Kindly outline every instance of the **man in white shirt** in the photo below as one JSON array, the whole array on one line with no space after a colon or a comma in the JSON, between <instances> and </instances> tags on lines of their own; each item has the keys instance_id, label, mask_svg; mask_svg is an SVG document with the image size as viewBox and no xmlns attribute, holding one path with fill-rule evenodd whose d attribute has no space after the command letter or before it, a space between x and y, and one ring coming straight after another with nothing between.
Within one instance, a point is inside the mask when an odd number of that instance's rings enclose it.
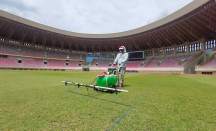
<instances>
[{"instance_id":1,"label":"man in white shirt","mask_svg":"<svg viewBox=\"0 0 216 131\"><path fill-rule=\"evenodd\" d=\"M124 46L120 46L122 47L119 47L120 53L117 54L119 55L117 55L115 60L114 61L113 65L117 65L117 75L120 71L121 75L121 77L120 84L118 79L118 85L121 89L123 87L124 77L126 69L126 66L128 58L128 53L126 53L126 48Z\"/></svg>"}]
</instances>

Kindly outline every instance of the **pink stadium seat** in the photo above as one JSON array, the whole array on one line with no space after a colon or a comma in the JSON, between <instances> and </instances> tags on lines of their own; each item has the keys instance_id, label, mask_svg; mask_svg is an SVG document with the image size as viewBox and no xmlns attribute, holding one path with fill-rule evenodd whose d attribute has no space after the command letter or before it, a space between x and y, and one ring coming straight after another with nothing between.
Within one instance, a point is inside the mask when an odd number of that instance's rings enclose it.
<instances>
[{"instance_id":1,"label":"pink stadium seat","mask_svg":"<svg viewBox=\"0 0 216 131\"><path fill-rule=\"evenodd\" d=\"M163 64L158 67L173 67L177 66L178 62L178 60L173 60L175 61L167 61L163 62Z\"/></svg>"},{"instance_id":2,"label":"pink stadium seat","mask_svg":"<svg viewBox=\"0 0 216 131\"><path fill-rule=\"evenodd\" d=\"M19 67L19 63L17 63L15 59L1 58L0 59L0 66L3 67Z\"/></svg>"},{"instance_id":3,"label":"pink stadium seat","mask_svg":"<svg viewBox=\"0 0 216 131\"><path fill-rule=\"evenodd\" d=\"M47 58L55 58L64 59L68 59L67 57L69 54L69 59L80 60L80 59L83 60L85 59L85 55L83 53L82 55L76 54L71 54L68 52L63 53L61 52L56 52L52 51L44 50L33 48L26 47L22 47L14 45L12 45L1 43L0 46L0 53L10 54L19 55L29 56L36 57L45 57L44 54L44 52L47 52ZM19 50L20 52L17 51Z\"/></svg>"},{"instance_id":4,"label":"pink stadium seat","mask_svg":"<svg viewBox=\"0 0 216 131\"><path fill-rule=\"evenodd\" d=\"M157 62L151 62L144 68L155 68L157 64Z\"/></svg>"},{"instance_id":5,"label":"pink stadium seat","mask_svg":"<svg viewBox=\"0 0 216 131\"><path fill-rule=\"evenodd\" d=\"M65 62L57 61L48 61L47 67L66 67Z\"/></svg>"},{"instance_id":6,"label":"pink stadium seat","mask_svg":"<svg viewBox=\"0 0 216 131\"><path fill-rule=\"evenodd\" d=\"M42 60L23 60L23 67L45 67L45 65L44 65Z\"/></svg>"},{"instance_id":7,"label":"pink stadium seat","mask_svg":"<svg viewBox=\"0 0 216 131\"><path fill-rule=\"evenodd\" d=\"M132 69L137 69L139 67L140 63L140 61L132 61L130 62L131 61L127 62L127 68Z\"/></svg>"},{"instance_id":8,"label":"pink stadium seat","mask_svg":"<svg viewBox=\"0 0 216 131\"><path fill-rule=\"evenodd\" d=\"M70 62L68 66L66 67L71 68L82 68L82 66L79 66L77 62Z\"/></svg>"},{"instance_id":9,"label":"pink stadium seat","mask_svg":"<svg viewBox=\"0 0 216 131\"><path fill-rule=\"evenodd\" d=\"M98 60L94 59L91 65L91 68L96 68L94 67L101 68L108 68L110 63L113 63L113 61L107 60ZM96 66L96 63L98 63L98 66Z\"/></svg>"},{"instance_id":10,"label":"pink stadium seat","mask_svg":"<svg viewBox=\"0 0 216 131\"><path fill-rule=\"evenodd\" d=\"M215 58L211 60L204 65L203 65L197 68L216 68L216 61L215 63L216 59L216 58Z\"/></svg>"}]
</instances>

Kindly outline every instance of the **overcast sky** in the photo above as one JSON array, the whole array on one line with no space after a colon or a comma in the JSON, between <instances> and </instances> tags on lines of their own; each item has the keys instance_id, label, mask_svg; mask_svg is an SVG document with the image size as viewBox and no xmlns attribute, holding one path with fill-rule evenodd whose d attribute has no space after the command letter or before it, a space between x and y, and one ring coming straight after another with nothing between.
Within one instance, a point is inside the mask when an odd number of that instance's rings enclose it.
<instances>
[{"instance_id":1,"label":"overcast sky","mask_svg":"<svg viewBox=\"0 0 216 131\"><path fill-rule=\"evenodd\" d=\"M153 22L162 18L178 10L194 0L33 0L0 0L0 9L11 13L25 18L39 23L69 31L81 33L98 34L113 33L125 31L135 29L143 26Z\"/></svg>"}]
</instances>

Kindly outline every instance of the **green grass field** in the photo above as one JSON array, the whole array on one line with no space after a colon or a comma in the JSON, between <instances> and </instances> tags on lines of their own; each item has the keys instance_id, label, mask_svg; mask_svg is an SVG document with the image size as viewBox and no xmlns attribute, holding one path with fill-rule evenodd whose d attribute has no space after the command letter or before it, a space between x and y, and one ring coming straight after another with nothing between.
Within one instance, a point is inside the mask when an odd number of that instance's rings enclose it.
<instances>
[{"instance_id":1,"label":"green grass field","mask_svg":"<svg viewBox=\"0 0 216 131\"><path fill-rule=\"evenodd\" d=\"M207 130L216 130L216 76L210 76L175 75L145 74L133 74L127 73L125 77L125 86L123 89L130 91L127 93L119 93L118 95L94 91L91 89L88 90L84 87L66 86L60 81L65 80L84 83L91 83L98 73L96 72L59 72L37 71L0 71L0 130L86 130L108 130L142 94L149 90L140 100L111 130L164 130L177 130L181 131L186 130L198 130L202 131Z\"/></svg>"}]
</instances>

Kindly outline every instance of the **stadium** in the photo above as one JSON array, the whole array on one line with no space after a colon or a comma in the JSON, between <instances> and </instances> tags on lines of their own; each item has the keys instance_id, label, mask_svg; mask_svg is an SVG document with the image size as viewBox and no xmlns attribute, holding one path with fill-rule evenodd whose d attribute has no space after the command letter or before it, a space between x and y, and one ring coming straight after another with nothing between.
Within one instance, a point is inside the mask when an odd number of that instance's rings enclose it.
<instances>
[{"instance_id":1,"label":"stadium","mask_svg":"<svg viewBox=\"0 0 216 131\"><path fill-rule=\"evenodd\" d=\"M1 10L0 11L0 87L1 89L0 94L1 105L0 103L1 130L108 130L115 123L113 130L216 130L216 111L216 86L215 82L216 68L216 0L194 0L183 8L157 21L142 27L124 32L105 34L88 34L72 32L59 29L37 23ZM122 93L115 95L102 92L96 92L92 90L86 91L86 88L76 88L72 86L65 86L61 81L74 81L89 84L100 73L107 70L111 66L119 51L119 46L125 46L128 53L144 53L141 55L131 57L127 63L124 89L130 91L127 93ZM87 57L93 57L92 62L87 62Z\"/></svg>"}]
</instances>

